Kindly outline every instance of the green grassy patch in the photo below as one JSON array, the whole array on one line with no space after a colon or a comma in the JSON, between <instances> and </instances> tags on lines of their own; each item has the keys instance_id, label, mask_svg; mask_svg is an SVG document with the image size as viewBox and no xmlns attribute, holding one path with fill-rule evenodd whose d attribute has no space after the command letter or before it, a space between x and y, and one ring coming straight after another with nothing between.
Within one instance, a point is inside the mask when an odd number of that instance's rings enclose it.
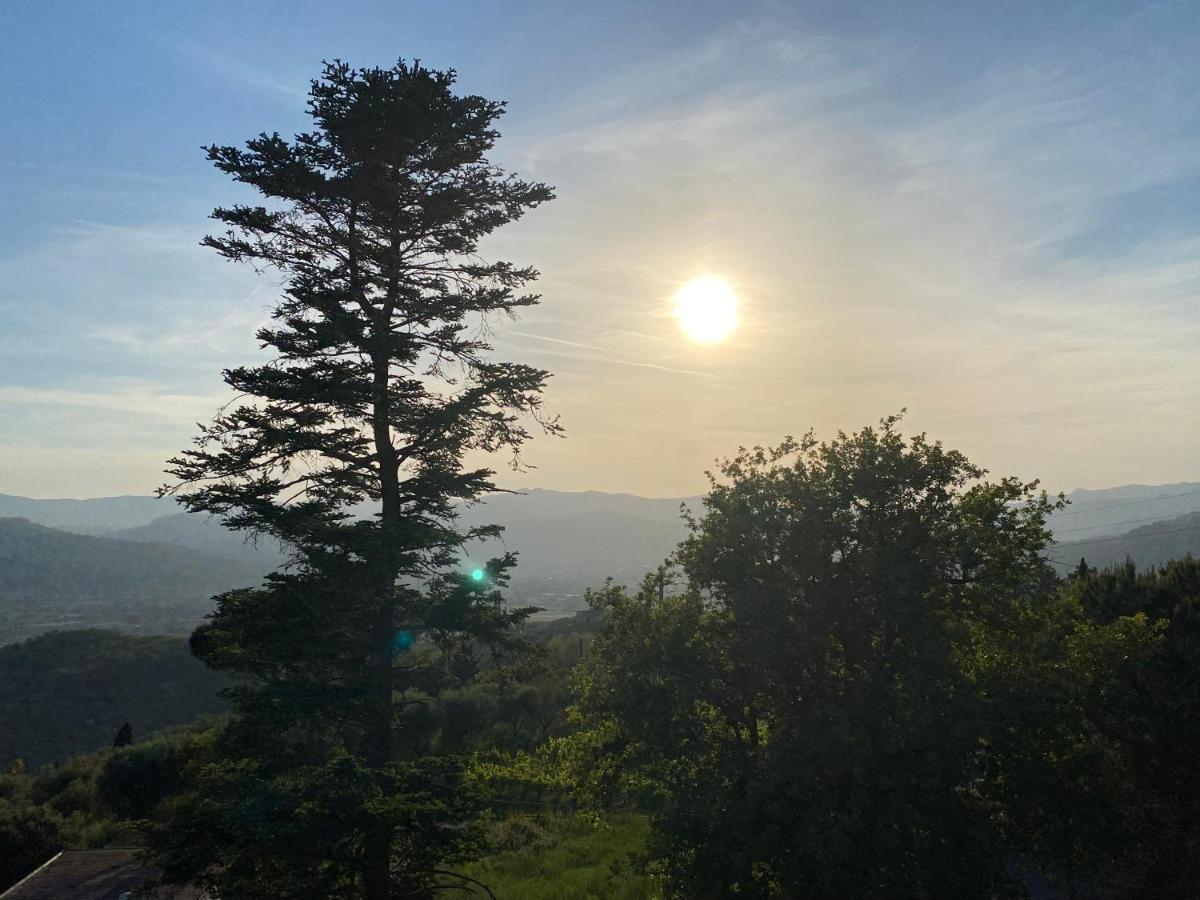
<instances>
[{"instance_id":1,"label":"green grassy patch","mask_svg":"<svg viewBox=\"0 0 1200 900\"><path fill-rule=\"evenodd\" d=\"M468 875L487 885L499 900L581 900L585 898L603 898L607 900L644 900L661 897L654 877L635 870L632 856L644 848L649 826L644 818L632 816L611 816L598 826L585 817L519 815L496 822L491 828L490 836L497 852L480 860L465 870ZM486 896L477 887L477 896Z\"/></svg>"}]
</instances>

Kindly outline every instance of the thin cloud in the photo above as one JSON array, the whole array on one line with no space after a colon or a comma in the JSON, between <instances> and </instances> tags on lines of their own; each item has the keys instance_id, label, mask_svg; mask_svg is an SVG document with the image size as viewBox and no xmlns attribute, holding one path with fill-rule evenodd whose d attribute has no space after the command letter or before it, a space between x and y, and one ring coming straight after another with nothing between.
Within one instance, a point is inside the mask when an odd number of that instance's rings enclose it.
<instances>
[{"instance_id":1,"label":"thin cloud","mask_svg":"<svg viewBox=\"0 0 1200 900\"><path fill-rule=\"evenodd\" d=\"M585 356L578 354L555 353L551 351L543 351L555 355L578 359L584 359L641 368L647 368L677 374L708 378L715 378L712 373L671 367L649 362L617 358L607 355L595 355L621 351L612 351L577 342L517 331L507 331L506 334L539 340L591 351L593 355Z\"/></svg>"},{"instance_id":2,"label":"thin cloud","mask_svg":"<svg viewBox=\"0 0 1200 900\"><path fill-rule=\"evenodd\" d=\"M502 234L488 247L539 266L546 299L504 341L535 358L543 355L573 376L553 381L551 403L586 436L603 427L611 441L601 452L582 438L544 451L581 487L605 483L647 493L689 493L698 483L683 461L717 457L739 442L770 441L786 431L854 425L904 406L927 413L912 420L999 470L1039 475L1058 485L1193 477L1200 427L1177 414L1200 397L1195 299L1200 296L1200 248L1194 220L1147 241L1154 207L1121 205L1122 196L1200 175L1200 132L1179 110L1190 109L1197 71L1194 38L1121 15L1096 17L1084 42L1069 32L1013 45L979 63L926 44L929 35L820 34L776 4L775 13L609 69L614 74L568 96L542 91L541 119L526 119L497 146L507 165L557 185L559 199ZM123 388L77 390L87 379L131 370L199 399L222 366L256 354L252 333L263 313L256 280L195 248L204 224L123 229L81 223L44 252L0 259L0 282L21 307L3 311L7 324L44 297L36 320L15 325L27 349L14 348L4 380L25 384L23 368L55 383L43 388L123 422L155 403L170 404L175 389L143 387L130 413L116 407ZM699 271L716 271L744 290L743 323L734 342L701 351L681 343L665 313L671 285ZM305 83L196 45L178 48L201 66L299 112ZM1043 415L1039 435L997 424L1021 421L1031 409ZM1153 462L1127 448L1134 439L1154 448ZM703 385L634 371L707 379ZM930 63L953 67L931 78ZM63 362L46 367L47 347Z\"/></svg>"},{"instance_id":3,"label":"thin cloud","mask_svg":"<svg viewBox=\"0 0 1200 900\"><path fill-rule=\"evenodd\" d=\"M0 406L56 406L90 410L98 412L147 417L178 424L188 424L209 419L218 408L229 399L227 395L200 395L171 392L152 386L124 386L105 392L93 392L64 388L41 388L6 385L0 393Z\"/></svg>"},{"instance_id":4,"label":"thin cloud","mask_svg":"<svg viewBox=\"0 0 1200 900\"><path fill-rule=\"evenodd\" d=\"M627 355L624 351L612 350L608 348L598 347L578 342L515 330L506 330L504 334L555 343L603 353L620 353Z\"/></svg>"},{"instance_id":5,"label":"thin cloud","mask_svg":"<svg viewBox=\"0 0 1200 900\"><path fill-rule=\"evenodd\" d=\"M188 41L177 45L178 52L202 64L220 76L234 83L253 88L261 92L273 95L293 109L307 101L307 80L286 78L260 67L248 65L242 61L226 56L214 48L196 42Z\"/></svg>"}]
</instances>

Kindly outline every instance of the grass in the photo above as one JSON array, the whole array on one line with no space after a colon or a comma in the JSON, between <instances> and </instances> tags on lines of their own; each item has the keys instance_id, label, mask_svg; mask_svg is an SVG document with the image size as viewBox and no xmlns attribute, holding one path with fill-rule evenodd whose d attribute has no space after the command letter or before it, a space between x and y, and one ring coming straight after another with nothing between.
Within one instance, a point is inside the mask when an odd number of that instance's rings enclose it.
<instances>
[{"instance_id":1,"label":"grass","mask_svg":"<svg viewBox=\"0 0 1200 900\"><path fill-rule=\"evenodd\" d=\"M586 818L561 815L531 816L520 815L498 821L492 827L490 836L497 851L465 869L466 874L487 885L499 900L583 900L588 897L609 900L649 900L660 896L655 880L649 875L635 871L630 856L643 849L649 828L644 818L632 816L611 816L598 827ZM476 887L476 896L487 896Z\"/></svg>"}]
</instances>

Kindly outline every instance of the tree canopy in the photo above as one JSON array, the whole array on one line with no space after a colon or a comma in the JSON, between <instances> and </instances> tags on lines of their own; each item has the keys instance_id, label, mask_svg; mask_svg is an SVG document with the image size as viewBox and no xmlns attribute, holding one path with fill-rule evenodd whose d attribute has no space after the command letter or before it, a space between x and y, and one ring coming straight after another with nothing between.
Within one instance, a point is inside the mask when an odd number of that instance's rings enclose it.
<instances>
[{"instance_id":1,"label":"tree canopy","mask_svg":"<svg viewBox=\"0 0 1200 900\"><path fill-rule=\"evenodd\" d=\"M723 463L674 563L632 596L613 588L592 596L608 619L580 673L574 774L592 796L636 798L653 812L653 847L673 896L989 896L1020 892L1044 871L1084 880L1101 875L1115 831L1098 822L1070 834L1072 815L1109 813L1121 800L1119 792L1094 792L1104 800L1090 803L1085 784L1045 791L1057 778L1088 778L1086 764L1117 739L1072 747L1104 698L1134 700L1136 680L1158 652L1158 630L1142 615L1093 624L1069 599L1053 600L1056 580L1044 560L1047 515L1059 502L1016 478L990 480L961 454L919 436L904 438L896 417L823 443L810 436L769 449L746 450ZM683 578L677 590L663 589L671 577Z\"/></svg>"}]
</instances>

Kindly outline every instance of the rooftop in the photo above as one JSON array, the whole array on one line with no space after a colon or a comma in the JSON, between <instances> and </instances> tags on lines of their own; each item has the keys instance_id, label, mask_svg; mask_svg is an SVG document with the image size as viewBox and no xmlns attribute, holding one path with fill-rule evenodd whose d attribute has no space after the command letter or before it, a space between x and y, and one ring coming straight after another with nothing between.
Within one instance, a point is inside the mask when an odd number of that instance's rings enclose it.
<instances>
[{"instance_id":1,"label":"rooftop","mask_svg":"<svg viewBox=\"0 0 1200 900\"><path fill-rule=\"evenodd\" d=\"M140 861L137 849L102 849L98 850L63 850L21 881L0 895L0 900L146 900L203 900L207 895L198 888L187 886L156 886L161 870Z\"/></svg>"}]
</instances>

